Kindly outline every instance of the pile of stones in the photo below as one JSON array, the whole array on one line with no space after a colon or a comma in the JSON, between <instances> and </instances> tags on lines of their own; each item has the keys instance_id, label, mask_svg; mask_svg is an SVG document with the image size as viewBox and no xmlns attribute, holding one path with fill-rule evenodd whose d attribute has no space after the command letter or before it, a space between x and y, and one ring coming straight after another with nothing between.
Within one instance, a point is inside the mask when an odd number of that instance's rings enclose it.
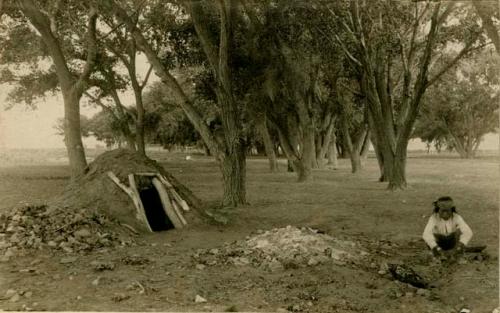
<instances>
[{"instance_id":1,"label":"pile of stones","mask_svg":"<svg viewBox=\"0 0 500 313\"><path fill-rule=\"evenodd\" d=\"M117 224L100 214L86 210L53 209L45 205L26 205L28 206L14 208L0 215L0 259L6 261L23 251L34 249L42 250L47 249L59 250L68 253L86 252L106 247L134 244L132 238L121 233L112 230Z\"/></svg>"},{"instance_id":2,"label":"pile of stones","mask_svg":"<svg viewBox=\"0 0 500 313\"><path fill-rule=\"evenodd\" d=\"M248 265L274 271L290 268L297 268L316 265L328 262L332 262L339 265L354 264L369 255L357 243L338 239L310 228L299 228L292 226L264 231L260 231L244 240L226 244L219 248L207 249L200 249L192 256L198 268L220 264L242 266Z\"/></svg>"}]
</instances>

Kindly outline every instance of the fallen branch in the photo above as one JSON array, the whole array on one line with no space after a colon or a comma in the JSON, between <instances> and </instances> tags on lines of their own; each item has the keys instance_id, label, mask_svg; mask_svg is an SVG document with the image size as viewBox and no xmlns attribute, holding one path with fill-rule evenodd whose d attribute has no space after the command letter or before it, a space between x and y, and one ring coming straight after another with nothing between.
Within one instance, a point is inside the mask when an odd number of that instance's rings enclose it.
<instances>
[{"instance_id":1,"label":"fallen branch","mask_svg":"<svg viewBox=\"0 0 500 313\"><path fill-rule=\"evenodd\" d=\"M180 210L179 211L179 206L175 200L176 199L171 199L171 203L175 212L178 216L181 221L184 225L187 225L187 222L183 216Z\"/></svg>"},{"instance_id":2,"label":"fallen branch","mask_svg":"<svg viewBox=\"0 0 500 313\"><path fill-rule=\"evenodd\" d=\"M175 211L167 191L161 181L157 178L153 178L152 181L153 184L157 190L160 196L160 198L163 204L164 210L170 220L175 228L181 228L185 225L182 217L179 213Z\"/></svg>"},{"instance_id":3,"label":"fallen branch","mask_svg":"<svg viewBox=\"0 0 500 313\"><path fill-rule=\"evenodd\" d=\"M174 199L180 204L184 211L188 211L190 210L189 206L185 200L179 195L173 186L166 178L161 175L158 175L158 176L162 182L171 193Z\"/></svg>"},{"instance_id":4,"label":"fallen branch","mask_svg":"<svg viewBox=\"0 0 500 313\"><path fill-rule=\"evenodd\" d=\"M133 227L129 225L124 223L120 223L120 225L124 227L128 230L132 232L133 234L138 235L139 233L138 231L133 228Z\"/></svg>"},{"instance_id":5,"label":"fallen branch","mask_svg":"<svg viewBox=\"0 0 500 313\"><path fill-rule=\"evenodd\" d=\"M152 230L147 219L145 215L144 209L136 188L133 174L128 175L130 187L127 186L121 183L119 179L113 172L110 171L106 173L110 179L126 193L131 198L136 209L136 218L143 221L146 225L148 229L152 232Z\"/></svg>"},{"instance_id":6,"label":"fallen branch","mask_svg":"<svg viewBox=\"0 0 500 313\"><path fill-rule=\"evenodd\" d=\"M136 279L135 283L140 289L139 294L143 294L147 291L146 290L142 284L138 281Z\"/></svg>"},{"instance_id":7,"label":"fallen branch","mask_svg":"<svg viewBox=\"0 0 500 313\"><path fill-rule=\"evenodd\" d=\"M134 174L130 174L128 175L130 188L132 191L132 198L137 209L137 214L139 219L143 221L147 226L148 230L153 231L147 219L144 207L143 208L142 202L139 195L139 192L135 183L135 181Z\"/></svg>"}]
</instances>

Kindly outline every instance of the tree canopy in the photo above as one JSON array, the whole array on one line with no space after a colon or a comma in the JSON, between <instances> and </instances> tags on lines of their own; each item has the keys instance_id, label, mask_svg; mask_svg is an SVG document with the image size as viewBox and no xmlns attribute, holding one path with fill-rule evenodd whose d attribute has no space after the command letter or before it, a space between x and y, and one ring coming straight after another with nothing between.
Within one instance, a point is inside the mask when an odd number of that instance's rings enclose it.
<instances>
[{"instance_id":1,"label":"tree canopy","mask_svg":"<svg viewBox=\"0 0 500 313\"><path fill-rule=\"evenodd\" d=\"M343 154L350 156L353 172L362 171L360 157L365 154L370 140L373 144L380 167L381 181L387 181L390 189L404 188L406 184L406 163L408 142L414 135L429 140L447 140L461 154L472 154L485 132L495 129L492 118L495 82L488 71L494 61L480 53L499 36L496 21L497 9L487 13L489 5L454 1L407 1L383 0L374 2L359 0L325 1L243 0L195 1L123 1L107 0L84 3L78 1L4 0L0 28L0 82L15 85L8 101L31 105L48 92L61 92L65 103L64 132L74 176L83 171L86 163L81 139L80 100L83 96L104 111L91 118L92 132L109 143L125 141L129 147L144 154L148 141L164 145L201 143L219 164L223 179L222 206L237 206L246 204L246 155L250 146L263 143L273 171L276 167L276 151L283 151L296 173L299 181L313 180L313 169L324 166L325 157L334 153L332 147L341 146ZM125 90L133 94L134 106L124 105ZM145 56L147 72L138 74L138 61ZM159 81L147 85L154 72Z\"/></svg>"}]
</instances>

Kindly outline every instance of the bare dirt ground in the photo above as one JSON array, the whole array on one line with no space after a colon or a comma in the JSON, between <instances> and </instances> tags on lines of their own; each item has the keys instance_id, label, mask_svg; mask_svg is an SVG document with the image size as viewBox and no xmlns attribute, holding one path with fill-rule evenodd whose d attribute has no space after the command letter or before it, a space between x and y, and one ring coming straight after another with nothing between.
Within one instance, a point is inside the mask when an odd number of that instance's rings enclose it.
<instances>
[{"instance_id":1,"label":"bare dirt ground","mask_svg":"<svg viewBox=\"0 0 500 313\"><path fill-rule=\"evenodd\" d=\"M385 184L377 183L378 171L375 159L368 159L362 175L351 175L347 160L341 160L339 169L316 170L313 183L297 184L293 173L286 173L284 163L280 173L268 173L266 159L253 158L248 160L248 205L229 212L230 222L227 226L207 226L161 232L133 238L135 245L105 247L88 252L70 253L52 249L28 250L0 264L0 306L3 310L144 311L200 311L393 312L458 312L464 307L476 312L492 312L498 305L498 165L495 159L462 160L454 158L418 158L409 158L407 172L410 186L406 191L390 192L385 190ZM432 210L431 202L441 195L451 195L455 200L458 210L474 231L473 244L486 244L489 257L483 260L471 257L450 266L435 264L419 237ZM68 177L67 167L58 165L0 167L0 213L29 203L42 204L64 190ZM210 158L195 155L189 162L177 155L155 152L151 156L203 200L210 204L218 203L221 193L220 174L216 165ZM295 248L304 252L305 260L297 252L292 262L275 262L264 253L255 254L240 248L251 243L261 245L270 244L258 236L273 236L278 230L287 235L287 231L295 231ZM311 248L320 244L313 240L322 237L354 243L350 251L364 251L361 257L353 261L345 258L309 258ZM404 263L410 265L432 283L428 289L419 289L393 279L385 267L387 263ZM312 243L301 241L299 230L312 236Z\"/></svg>"}]
</instances>

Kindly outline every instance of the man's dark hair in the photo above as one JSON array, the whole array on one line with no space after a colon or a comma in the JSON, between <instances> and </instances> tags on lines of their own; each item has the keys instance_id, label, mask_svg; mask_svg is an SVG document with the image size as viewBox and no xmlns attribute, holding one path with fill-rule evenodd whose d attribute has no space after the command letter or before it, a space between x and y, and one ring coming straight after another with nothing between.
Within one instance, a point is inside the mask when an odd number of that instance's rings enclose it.
<instances>
[{"instance_id":1,"label":"man's dark hair","mask_svg":"<svg viewBox=\"0 0 500 313\"><path fill-rule=\"evenodd\" d=\"M438 213L440 209L438 203L438 202L445 201L453 201L453 199L451 197L447 196L443 196L437 199L437 200L433 202L434 208L434 213ZM454 205L451 209L452 213L456 213L457 212L455 207Z\"/></svg>"}]
</instances>

